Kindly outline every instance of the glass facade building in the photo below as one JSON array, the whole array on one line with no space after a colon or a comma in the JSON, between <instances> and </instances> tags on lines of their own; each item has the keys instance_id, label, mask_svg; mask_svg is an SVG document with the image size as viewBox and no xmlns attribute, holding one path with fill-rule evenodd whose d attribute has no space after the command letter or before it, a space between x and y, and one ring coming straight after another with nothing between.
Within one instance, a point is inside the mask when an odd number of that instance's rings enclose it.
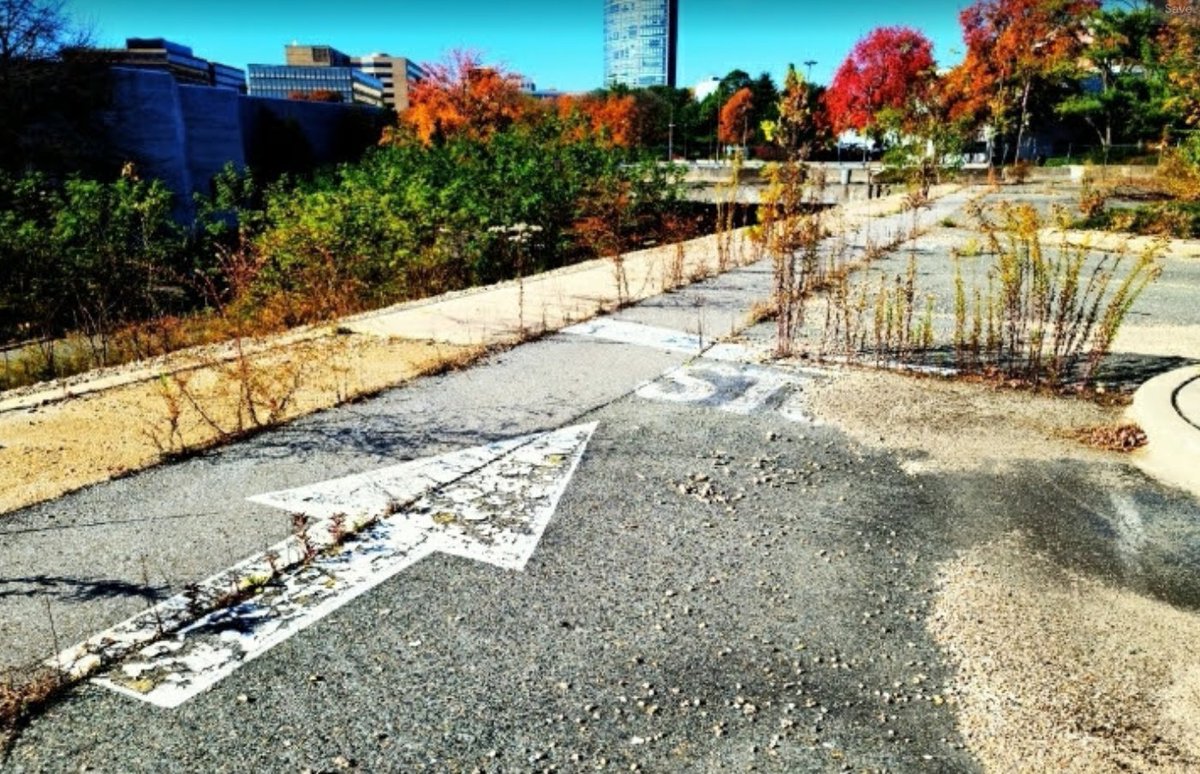
<instances>
[{"instance_id":1,"label":"glass facade building","mask_svg":"<svg viewBox=\"0 0 1200 774\"><path fill-rule=\"evenodd\" d=\"M350 66L332 66L276 65L250 64L249 69L249 96L285 99L322 92L340 95L342 102L363 104L384 107L384 87L380 80Z\"/></svg>"},{"instance_id":2,"label":"glass facade building","mask_svg":"<svg viewBox=\"0 0 1200 774\"><path fill-rule=\"evenodd\" d=\"M622 84L632 87L663 85L676 86L676 59L678 30L678 0L604 0L605 68L605 85Z\"/></svg>"}]
</instances>

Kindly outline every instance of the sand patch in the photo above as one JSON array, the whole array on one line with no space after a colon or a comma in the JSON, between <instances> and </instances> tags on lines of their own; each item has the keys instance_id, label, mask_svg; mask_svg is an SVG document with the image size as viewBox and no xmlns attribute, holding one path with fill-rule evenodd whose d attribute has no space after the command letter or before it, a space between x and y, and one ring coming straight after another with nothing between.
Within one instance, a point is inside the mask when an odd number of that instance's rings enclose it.
<instances>
[{"instance_id":1,"label":"sand patch","mask_svg":"<svg viewBox=\"0 0 1200 774\"><path fill-rule=\"evenodd\" d=\"M267 424L290 420L403 382L418 375L473 359L482 349L352 335L331 335L281 348L110 389L36 408L0 413L0 514L158 463L172 452L208 446L226 437Z\"/></svg>"},{"instance_id":2,"label":"sand patch","mask_svg":"<svg viewBox=\"0 0 1200 774\"><path fill-rule=\"evenodd\" d=\"M1059 568L1031 552L1015 537L975 548L943 568L929 628L957 669L955 680L960 729L969 746L987 770L1009 772L1200 771L1200 616Z\"/></svg>"},{"instance_id":3,"label":"sand patch","mask_svg":"<svg viewBox=\"0 0 1200 774\"><path fill-rule=\"evenodd\" d=\"M847 369L837 378L815 386L809 397L811 411L823 421L830 422L866 446L896 451L909 457L900 463L911 474L940 471L996 470L1018 460L1043 460L1069 458L1097 461L1101 455L1070 439L1080 429L1119 422L1121 409L1102 406L1086 401L1040 395L983 384L930 377L926 378L869 369Z\"/></svg>"}]
</instances>

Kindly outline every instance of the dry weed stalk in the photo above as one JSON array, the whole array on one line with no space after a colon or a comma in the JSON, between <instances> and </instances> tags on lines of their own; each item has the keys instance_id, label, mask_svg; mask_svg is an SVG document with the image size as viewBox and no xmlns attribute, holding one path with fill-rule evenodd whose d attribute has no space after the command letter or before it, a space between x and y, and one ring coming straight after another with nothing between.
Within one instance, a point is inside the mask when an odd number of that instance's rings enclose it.
<instances>
[{"instance_id":1,"label":"dry weed stalk","mask_svg":"<svg viewBox=\"0 0 1200 774\"><path fill-rule=\"evenodd\" d=\"M1093 258L1087 245L1071 245L1063 232L1055 249L1047 250L1042 239L1043 219L1032 206L1001 206L998 223L991 222L986 213L979 213L980 227L994 254L985 297L974 287L970 334L966 333L965 294L960 270L956 277L955 349L961 367L996 371L1011 379L1056 385L1077 375L1084 384L1092 380L1135 299L1162 271L1157 259L1163 244L1155 243L1130 260L1125 250ZM984 318L987 326L986 343L980 341Z\"/></svg>"},{"instance_id":2,"label":"dry weed stalk","mask_svg":"<svg viewBox=\"0 0 1200 774\"><path fill-rule=\"evenodd\" d=\"M953 335L950 343L960 370L997 374L1014 381L1057 386L1068 380L1092 382L1132 304L1162 270L1157 260L1163 245L1156 242L1131 259L1124 251L1094 257L1087 246L1072 246L1064 232L1053 250L1043 245L1043 219L1031 206L1001 206L996 223L978 205L973 209L987 251L975 245L955 251L953 287ZM919 354L929 355L937 346L933 323L936 300L926 294L923 309L917 318L916 253L912 253L905 275L881 276L873 291L865 281L853 287L845 278L832 284L821 351L839 351L849 359L871 354L876 363L909 361ZM985 287L964 280L963 260L986 252L992 256Z\"/></svg>"},{"instance_id":3,"label":"dry weed stalk","mask_svg":"<svg viewBox=\"0 0 1200 774\"><path fill-rule=\"evenodd\" d=\"M143 433L162 454L173 454L231 439L249 431L277 423L286 416L300 387L306 366L303 359L291 359L281 364L272 364L266 356L260 364L255 358L248 343L254 335L280 327L280 320L273 320L273 310L249 310L244 306L248 291L261 269L263 259L247 247L223 251L219 258L220 272L226 284L219 288L209 277L200 278L211 309L206 334L226 343L232 357L224 357L218 352L209 354L200 365L158 377L158 392L163 404L163 418L150 423ZM212 437L190 442L182 429L186 409ZM217 386L204 391L194 383L194 377L205 370L217 375ZM332 284L317 302L336 309L344 306Z\"/></svg>"},{"instance_id":4,"label":"dry weed stalk","mask_svg":"<svg viewBox=\"0 0 1200 774\"><path fill-rule=\"evenodd\" d=\"M740 199L742 164L741 154L735 155L731 163L729 178L715 186L716 208L715 238L717 251L717 273L723 273L735 264L733 253L736 215Z\"/></svg>"},{"instance_id":5,"label":"dry weed stalk","mask_svg":"<svg viewBox=\"0 0 1200 774\"><path fill-rule=\"evenodd\" d=\"M672 247L669 257L664 262L661 290L668 291L681 287L685 281L686 247L686 242L694 236L692 224L686 219L681 216L671 213L664 217L664 229L665 239Z\"/></svg>"},{"instance_id":6,"label":"dry weed stalk","mask_svg":"<svg viewBox=\"0 0 1200 774\"><path fill-rule=\"evenodd\" d=\"M832 268L821 261L820 246L825 235L820 203L825 181L823 172L811 170L793 159L770 168L770 185L763 195L760 210L761 237L770 253L773 261L773 285L772 302L776 315L776 353L783 358L794 353L796 335L804 321L806 303L811 295L824 286Z\"/></svg>"}]
</instances>

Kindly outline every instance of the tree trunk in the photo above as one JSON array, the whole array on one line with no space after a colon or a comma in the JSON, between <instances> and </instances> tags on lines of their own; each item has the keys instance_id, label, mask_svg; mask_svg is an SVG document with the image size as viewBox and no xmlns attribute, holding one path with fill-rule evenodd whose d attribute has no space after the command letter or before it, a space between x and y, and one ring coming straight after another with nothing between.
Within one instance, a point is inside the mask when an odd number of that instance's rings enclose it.
<instances>
[{"instance_id":1,"label":"tree trunk","mask_svg":"<svg viewBox=\"0 0 1200 774\"><path fill-rule=\"evenodd\" d=\"M1019 162L1021 158L1021 149L1025 126L1027 119L1027 104L1031 89L1031 79L1027 79L1024 86L1023 94L1021 104L1021 110L1016 141L1016 146L1014 152L1014 162Z\"/></svg>"}]
</instances>

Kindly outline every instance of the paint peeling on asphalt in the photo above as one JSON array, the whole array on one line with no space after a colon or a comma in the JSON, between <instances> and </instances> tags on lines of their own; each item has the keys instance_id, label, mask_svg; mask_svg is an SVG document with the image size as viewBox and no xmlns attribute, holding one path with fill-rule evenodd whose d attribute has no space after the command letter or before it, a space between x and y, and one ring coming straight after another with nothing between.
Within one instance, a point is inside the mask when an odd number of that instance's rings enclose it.
<instances>
[{"instance_id":1,"label":"paint peeling on asphalt","mask_svg":"<svg viewBox=\"0 0 1200 774\"><path fill-rule=\"evenodd\" d=\"M432 553L440 552L486 562L507 570L524 570L553 514L597 425L593 423L511 440L306 487L255 497L257 501L318 518L307 534L325 549L303 562L304 542L295 537L59 655L56 665L76 677L115 663L94 681L119 692L164 707L175 707L211 687L241 666ZM330 520L345 515L353 525L368 525L342 543L334 545ZM196 613L226 594L233 602L197 617ZM393 512L396 494L415 493L408 506ZM270 566L277 563L291 568L277 573Z\"/></svg>"}]
</instances>

